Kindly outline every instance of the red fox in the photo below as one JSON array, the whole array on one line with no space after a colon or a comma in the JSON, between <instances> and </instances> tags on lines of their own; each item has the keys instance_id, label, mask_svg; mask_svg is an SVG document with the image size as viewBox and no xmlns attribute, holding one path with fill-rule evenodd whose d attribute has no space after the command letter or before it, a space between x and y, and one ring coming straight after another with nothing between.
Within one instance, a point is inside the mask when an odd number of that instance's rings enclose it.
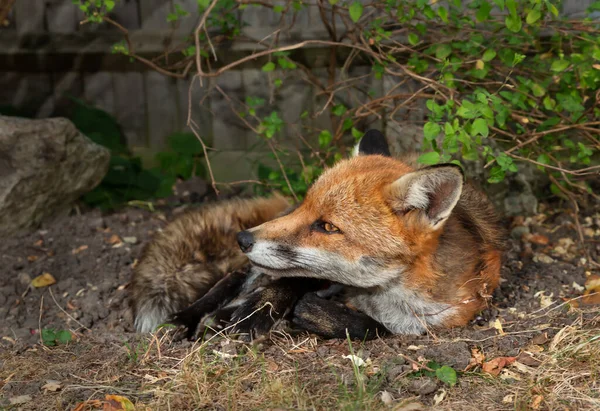
<instances>
[{"instance_id":1,"label":"red fox","mask_svg":"<svg viewBox=\"0 0 600 411\"><path fill-rule=\"evenodd\" d=\"M371 338L388 333L399 334L421 334L431 327L451 327L464 325L485 307L499 281L504 235L492 206L485 196L466 184L460 167L452 164L417 166L412 159L391 158L384 135L371 129L360 141L353 157L339 162L321 175L308 191L303 202L285 215L237 233L237 243L251 263L254 275L238 272L225 278L189 308L175 314L171 320L194 330L204 315L217 309L215 317L236 324L235 331L257 333L268 331L273 322L289 315L295 326L328 338ZM257 279L258 271L272 280L250 292L244 282ZM324 281L336 284L329 292L321 290ZM249 316L268 303L270 308Z\"/></svg>"}]
</instances>

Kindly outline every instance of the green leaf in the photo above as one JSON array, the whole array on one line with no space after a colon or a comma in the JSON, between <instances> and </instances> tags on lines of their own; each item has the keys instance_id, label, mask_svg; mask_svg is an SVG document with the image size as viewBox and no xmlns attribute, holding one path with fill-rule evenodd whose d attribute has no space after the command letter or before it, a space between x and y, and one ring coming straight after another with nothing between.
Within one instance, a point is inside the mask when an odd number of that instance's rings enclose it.
<instances>
[{"instance_id":1,"label":"green leaf","mask_svg":"<svg viewBox=\"0 0 600 411\"><path fill-rule=\"evenodd\" d=\"M431 152L425 153L420 156L419 157L417 161L422 164L430 165L434 165L438 163L440 158L440 157L439 153L435 152Z\"/></svg>"},{"instance_id":2,"label":"green leaf","mask_svg":"<svg viewBox=\"0 0 600 411\"><path fill-rule=\"evenodd\" d=\"M56 333L56 341L61 344L65 344L69 343L72 339L72 335L70 331L66 330L61 330Z\"/></svg>"},{"instance_id":3,"label":"green leaf","mask_svg":"<svg viewBox=\"0 0 600 411\"><path fill-rule=\"evenodd\" d=\"M440 6L437 11L438 15L443 21L447 23L448 21L448 11L445 7L441 6Z\"/></svg>"},{"instance_id":4,"label":"green leaf","mask_svg":"<svg viewBox=\"0 0 600 411\"><path fill-rule=\"evenodd\" d=\"M327 148L331 142L332 141L332 137L331 133L327 130L323 130L319 135L318 140L319 138L319 146L322 148Z\"/></svg>"},{"instance_id":5,"label":"green leaf","mask_svg":"<svg viewBox=\"0 0 600 411\"><path fill-rule=\"evenodd\" d=\"M484 62L488 62L495 58L497 54L495 50L491 49L487 49L484 53L482 57L482 59Z\"/></svg>"},{"instance_id":6,"label":"green leaf","mask_svg":"<svg viewBox=\"0 0 600 411\"><path fill-rule=\"evenodd\" d=\"M568 66L569 68L570 63L569 61L562 59L553 61L551 66L551 70L555 72L560 72L564 71Z\"/></svg>"},{"instance_id":7,"label":"green leaf","mask_svg":"<svg viewBox=\"0 0 600 411\"><path fill-rule=\"evenodd\" d=\"M199 7L202 7L200 8L204 9L208 8L211 2L211 0L197 0Z\"/></svg>"},{"instance_id":8,"label":"green leaf","mask_svg":"<svg viewBox=\"0 0 600 411\"><path fill-rule=\"evenodd\" d=\"M430 140L437 138L441 131L441 128L439 124L430 121L425 124L424 129L424 133L425 139Z\"/></svg>"},{"instance_id":9,"label":"green leaf","mask_svg":"<svg viewBox=\"0 0 600 411\"><path fill-rule=\"evenodd\" d=\"M544 164L548 164L550 163L550 159L548 155L546 154L543 154L539 155L536 161L539 163ZM545 167L537 165L539 166L536 167L542 171L546 170L545 169Z\"/></svg>"},{"instance_id":10,"label":"green leaf","mask_svg":"<svg viewBox=\"0 0 600 411\"><path fill-rule=\"evenodd\" d=\"M280 5L277 5L273 7L273 11L276 13L280 13L284 11L285 9L284 7Z\"/></svg>"},{"instance_id":11,"label":"green leaf","mask_svg":"<svg viewBox=\"0 0 600 411\"><path fill-rule=\"evenodd\" d=\"M505 1L503 0L494 0L494 3L502 10L500 11L504 11L505 7Z\"/></svg>"},{"instance_id":12,"label":"green leaf","mask_svg":"<svg viewBox=\"0 0 600 411\"><path fill-rule=\"evenodd\" d=\"M457 382L457 376L456 372L452 367L446 366L442 366L436 370L436 377L441 381L451 386L454 386Z\"/></svg>"},{"instance_id":13,"label":"green leaf","mask_svg":"<svg viewBox=\"0 0 600 411\"><path fill-rule=\"evenodd\" d=\"M410 33L408 37L408 40L410 44L414 46L414 45L418 44L419 40L419 38L416 34L412 33Z\"/></svg>"},{"instance_id":14,"label":"green leaf","mask_svg":"<svg viewBox=\"0 0 600 411\"><path fill-rule=\"evenodd\" d=\"M510 15L505 18L505 24L508 29L509 30L515 33L517 33L521 30L522 26L522 21L520 17L516 16Z\"/></svg>"},{"instance_id":15,"label":"green leaf","mask_svg":"<svg viewBox=\"0 0 600 411\"><path fill-rule=\"evenodd\" d=\"M555 5L548 1L546 1L546 4L548 8L555 17L558 17L559 13L559 11L556 7Z\"/></svg>"},{"instance_id":16,"label":"green leaf","mask_svg":"<svg viewBox=\"0 0 600 411\"><path fill-rule=\"evenodd\" d=\"M492 184L499 183L503 181L505 177L505 172L502 168L498 166L494 166L491 170L490 172L490 176L487 181Z\"/></svg>"},{"instance_id":17,"label":"green leaf","mask_svg":"<svg viewBox=\"0 0 600 411\"><path fill-rule=\"evenodd\" d=\"M268 62L262 67L262 71L265 72L270 72L274 70L276 66L274 62Z\"/></svg>"},{"instance_id":18,"label":"green leaf","mask_svg":"<svg viewBox=\"0 0 600 411\"><path fill-rule=\"evenodd\" d=\"M533 24L538 21L541 17L541 13L539 10L533 9L527 15L526 20L527 24Z\"/></svg>"},{"instance_id":19,"label":"green leaf","mask_svg":"<svg viewBox=\"0 0 600 411\"><path fill-rule=\"evenodd\" d=\"M362 15L363 11L363 6L361 2L357 1L354 1L349 8L350 17L354 23L358 22L358 21Z\"/></svg>"},{"instance_id":20,"label":"green leaf","mask_svg":"<svg viewBox=\"0 0 600 411\"><path fill-rule=\"evenodd\" d=\"M339 0L329 0L329 2L332 6L333 5L337 4Z\"/></svg>"},{"instance_id":21,"label":"green leaf","mask_svg":"<svg viewBox=\"0 0 600 411\"><path fill-rule=\"evenodd\" d=\"M56 339L56 333L54 329L42 329L41 334L43 344L48 346L52 346L56 345L55 341Z\"/></svg>"},{"instance_id":22,"label":"green leaf","mask_svg":"<svg viewBox=\"0 0 600 411\"><path fill-rule=\"evenodd\" d=\"M489 133L489 130L487 122L482 118L479 118L475 120L474 121L471 128L471 134L472 136L481 135L484 137L488 137Z\"/></svg>"},{"instance_id":23,"label":"green leaf","mask_svg":"<svg viewBox=\"0 0 600 411\"><path fill-rule=\"evenodd\" d=\"M334 106L332 110L332 113L337 116L342 116L347 110L347 109L343 104L339 104L339 105Z\"/></svg>"},{"instance_id":24,"label":"green leaf","mask_svg":"<svg viewBox=\"0 0 600 411\"><path fill-rule=\"evenodd\" d=\"M517 16L516 1L517 0L506 0L505 3L508 10L511 16Z\"/></svg>"},{"instance_id":25,"label":"green leaf","mask_svg":"<svg viewBox=\"0 0 600 411\"><path fill-rule=\"evenodd\" d=\"M546 90L541 86L537 83L533 83L532 85L531 83L531 89L535 97L541 97L545 95L546 94Z\"/></svg>"},{"instance_id":26,"label":"green leaf","mask_svg":"<svg viewBox=\"0 0 600 411\"><path fill-rule=\"evenodd\" d=\"M202 145L196 136L192 133L174 133L168 136L167 138L170 148L176 153L183 154L181 155L191 156L203 153Z\"/></svg>"},{"instance_id":27,"label":"green leaf","mask_svg":"<svg viewBox=\"0 0 600 411\"><path fill-rule=\"evenodd\" d=\"M447 58L452 52L452 49L450 45L446 44L439 44L436 48L436 58L443 60Z\"/></svg>"},{"instance_id":28,"label":"green leaf","mask_svg":"<svg viewBox=\"0 0 600 411\"><path fill-rule=\"evenodd\" d=\"M352 136L356 139L358 140L358 139L362 138L363 134L363 132L359 131L359 130L353 127L352 126L351 132Z\"/></svg>"},{"instance_id":29,"label":"green leaf","mask_svg":"<svg viewBox=\"0 0 600 411\"><path fill-rule=\"evenodd\" d=\"M488 20L490 16L490 12L492 9L492 7L489 2L485 1L481 2L478 9L476 13L476 17L477 21L482 22Z\"/></svg>"},{"instance_id":30,"label":"green leaf","mask_svg":"<svg viewBox=\"0 0 600 411\"><path fill-rule=\"evenodd\" d=\"M115 6L115 1L113 0L105 0L104 2L106 9L107 12L109 12L113 10Z\"/></svg>"}]
</instances>

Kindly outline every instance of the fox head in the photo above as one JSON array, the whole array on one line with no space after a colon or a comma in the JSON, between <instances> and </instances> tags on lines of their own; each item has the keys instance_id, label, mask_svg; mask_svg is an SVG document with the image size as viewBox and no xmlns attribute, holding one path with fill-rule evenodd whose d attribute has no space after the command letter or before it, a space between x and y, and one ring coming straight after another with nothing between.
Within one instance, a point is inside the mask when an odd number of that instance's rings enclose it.
<instances>
[{"instance_id":1,"label":"fox head","mask_svg":"<svg viewBox=\"0 0 600 411\"><path fill-rule=\"evenodd\" d=\"M432 255L445 223L460 198L464 178L460 167L450 164L446 164L416 169L391 157L385 138L379 131L371 130L365 134L355 149L353 157L339 162L333 167L325 171L309 189L303 202L290 213L238 234L238 243L251 262L267 274L277 277L315 277L361 288L384 286L420 264L427 264L423 257Z\"/></svg>"}]
</instances>

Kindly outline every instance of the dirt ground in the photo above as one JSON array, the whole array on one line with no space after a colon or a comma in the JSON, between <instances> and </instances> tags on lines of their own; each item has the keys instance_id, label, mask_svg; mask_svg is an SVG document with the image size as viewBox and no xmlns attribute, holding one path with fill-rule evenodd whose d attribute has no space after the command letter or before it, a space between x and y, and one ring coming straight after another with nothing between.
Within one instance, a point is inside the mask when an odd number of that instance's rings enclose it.
<instances>
[{"instance_id":1,"label":"dirt ground","mask_svg":"<svg viewBox=\"0 0 600 411\"><path fill-rule=\"evenodd\" d=\"M600 216L597 205L579 213L579 231L571 211L560 204L542 205L538 216L505 220L512 233L503 268L503 280L490 307L468 327L432 333L423 337L397 336L368 342L336 340L324 341L313 336L277 334L252 346L219 335L207 343L172 342L172 331L164 331L152 336L134 334L127 299L129 277L143 246L169 219L188 205L179 203L148 209L131 207L108 216L96 211L76 213L47 224L38 230L1 241L0 251L0 409L49 410L127 409L128 400L139 409L183 410L192 409L383 409L412 410L432 408L452 410L572 409L600 409L600 311L592 296L582 297L586 286L593 291L600 270L588 260L600 261ZM68 343L42 344L42 333L66 331ZM53 285L37 288L31 286L31 280L47 272L57 281ZM585 238L587 255L579 240L579 233Z\"/></svg>"}]
</instances>

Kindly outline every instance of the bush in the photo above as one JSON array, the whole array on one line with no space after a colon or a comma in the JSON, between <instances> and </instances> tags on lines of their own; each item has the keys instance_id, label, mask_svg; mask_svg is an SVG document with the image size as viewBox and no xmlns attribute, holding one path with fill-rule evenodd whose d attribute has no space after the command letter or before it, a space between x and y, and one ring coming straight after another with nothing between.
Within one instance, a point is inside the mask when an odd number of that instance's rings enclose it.
<instances>
[{"instance_id":1,"label":"bush","mask_svg":"<svg viewBox=\"0 0 600 411\"><path fill-rule=\"evenodd\" d=\"M205 69L211 67L212 48L238 37L242 28L233 13L245 7L264 8L281 17L282 27L299 11L308 7L318 7L329 40L310 41L282 47L257 44L258 53L223 68L197 73L201 76L213 76L257 58L263 58L262 70L271 82L271 94L276 94L289 77L302 78L326 96L332 129L316 130L309 121L320 114L306 112L292 124L285 124L276 110L269 110L264 99L254 95L238 103L239 115L259 139L268 142L278 167L261 166L260 176L265 182L283 187L289 193L301 198L309 183L343 154L372 122L382 119L386 124L403 122L397 115L399 109L426 107L428 116L423 125L421 163L484 161L489 184L501 182L510 174L518 172L517 162L532 163L548 175L555 195L573 198L575 194L593 193L588 181L598 175L599 126L600 52L599 21L586 18L577 20L561 19L557 3L549 0L489 0L430 2L426 0L376 0L369 2L354 0L305 1L291 0L275 4L257 1L197 0L198 10L186 10L178 4L166 18L174 24L181 19L201 15L198 42L192 37L179 50L171 51L181 57L178 63L160 67L169 75L182 77L198 57ZM391 80L401 85L409 81L416 85L416 93L401 93L394 87L380 97L361 89L361 76L351 77L348 68L356 63L370 65L373 78ZM327 45L332 56L327 83L322 82L312 70L293 57L298 49L315 45ZM294 155L277 144L283 131L295 125L301 127L305 149L297 164L287 161L285 167L278 157ZM90 20L112 22L106 15L114 6L113 0L78 1ZM114 50L144 62L124 42ZM600 1L589 6L588 12L600 11ZM344 62L338 65L337 59L345 49Z\"/></svg>"}]
</instances>

